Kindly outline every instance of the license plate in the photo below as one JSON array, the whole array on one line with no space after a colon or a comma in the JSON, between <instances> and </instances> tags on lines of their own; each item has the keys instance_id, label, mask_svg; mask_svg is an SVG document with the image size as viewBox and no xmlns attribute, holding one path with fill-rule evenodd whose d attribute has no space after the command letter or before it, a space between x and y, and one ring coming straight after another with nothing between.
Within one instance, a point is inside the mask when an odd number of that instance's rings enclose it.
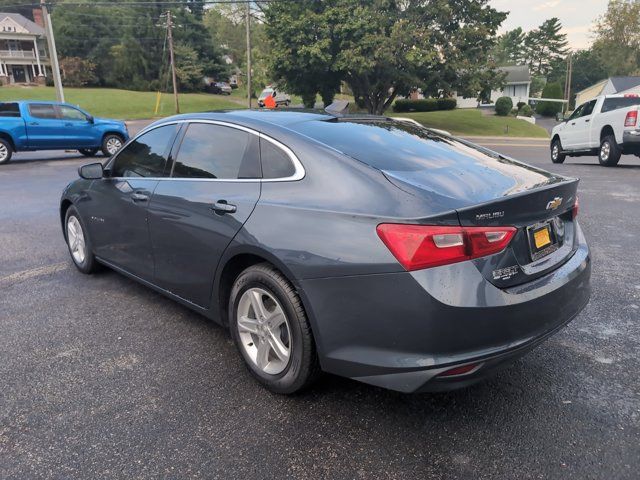
<instances>
[{"instance_id":1,"label":"license plate","mask_svg":"<svg viewBox=\"0 0 640 480\"><path fill-rule=\"evenodd\" d=\"M527 227L532 260L537 260L553 252L558 249L557 237L552 227L551 222L547 221Z\"/></svg>"},{"instance_id":2,"label":"license plate","mask_svg":"<svg viewBox=\"0 0 640 480\"><path fill-rule=\"evenodd\" d=\"M546 246L551 244L550 232L549 231L549 227L548 225L543 228L536 231L534 231L534 238L535 246L537 250L545 247Z\"/></svg>"}]
</instances>

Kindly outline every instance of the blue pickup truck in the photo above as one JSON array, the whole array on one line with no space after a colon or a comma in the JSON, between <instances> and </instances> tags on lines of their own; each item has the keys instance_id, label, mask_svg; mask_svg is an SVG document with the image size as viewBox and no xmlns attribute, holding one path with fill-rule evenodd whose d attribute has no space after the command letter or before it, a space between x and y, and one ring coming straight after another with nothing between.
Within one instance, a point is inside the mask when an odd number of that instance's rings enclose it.
<instances>
[{"instance_id":1,"label":"blue pickup truck","mask_svg":"<svg viewBox=\"0 0 640 480\"><path fill-rule=\"evenodd\" d=\"M78 107L64 103L39 101L0 102L0 164L10 162L13 152L44 150L63 150L76 149L85 156L93 156L100 150L107 156L113 155L129 138L128 130L124 122L110 119L95 118Z\"/></svg>"}]
</instances>

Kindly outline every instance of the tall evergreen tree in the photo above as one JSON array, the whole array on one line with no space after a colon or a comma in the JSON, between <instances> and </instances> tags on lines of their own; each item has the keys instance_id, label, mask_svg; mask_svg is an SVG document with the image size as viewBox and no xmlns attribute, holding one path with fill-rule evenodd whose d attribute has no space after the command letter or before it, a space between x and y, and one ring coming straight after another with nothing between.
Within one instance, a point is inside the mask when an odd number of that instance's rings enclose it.
<instances>
[{"instance_id":1,"label":"tall evergreen tree","mask_svg":"<svg viewBox=\"0 0 640 480\"><path fill-rule=\"evenodd\" d=\"M537 28L527 33L525 39L525 46L528 63L532 72L537 75L546 75L550 70L554 62L565 57L568 52L568 42L565 34L561 33L562 26L558 18L554 17L545 21Z\"/></svg>"}]
</instances>

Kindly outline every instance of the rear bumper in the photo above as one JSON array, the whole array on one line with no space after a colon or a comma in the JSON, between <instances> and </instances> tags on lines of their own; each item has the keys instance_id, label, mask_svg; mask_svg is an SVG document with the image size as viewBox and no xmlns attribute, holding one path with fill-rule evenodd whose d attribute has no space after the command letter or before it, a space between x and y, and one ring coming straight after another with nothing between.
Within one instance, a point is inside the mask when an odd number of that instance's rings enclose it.
<instances>
[{"instance_id":1,"label":"rear bumper","mask_svg":"<svg viewBox=\"0 0 640 480\"><path fill-rule=\"evenodd\" d=\"M406 392L453 389L465 386L483 378L511 360L525 353L565 325L581 311L588 302L590 294L590 254L582 232L578 229L578 249L568 261L553 272L526 284L507 289L499 289L486 280L472 263L466 262L414 272L303 280L301 284L303 296L312 320L322 367L326 371L390 389ZM454 366L482 362L482 366L470 375L441 379L436 376Z\"/></svg>"},{"instance_id":2,"label":"rear bumper","mask_svg":"<svg viewBox=\"0 0 640 480\"><path fill-rule=\"evenodd\" d=\"M623 131L623 140L622 147L624 153L640 153L640 129L635 130L627 131Z\"/></svg>"}]
</instances>

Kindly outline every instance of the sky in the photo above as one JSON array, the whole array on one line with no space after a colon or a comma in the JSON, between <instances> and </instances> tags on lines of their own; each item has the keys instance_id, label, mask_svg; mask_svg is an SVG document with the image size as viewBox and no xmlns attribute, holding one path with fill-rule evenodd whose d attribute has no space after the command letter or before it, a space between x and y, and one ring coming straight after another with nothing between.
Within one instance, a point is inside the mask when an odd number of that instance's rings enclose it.
<instances>
[{"instance_id":1,"label":"sky","mask_svg":"<svg viewBox=\"0 0 640 480\"><path fill-rule=\"evenodd\" d=\"M608 0L490 0L490 4L499 11L511 12L502 25L500 33L520 26L526 31L536 28L545 20L552 17L558 17L564 28L571 49L580 49L588 47L592 40L590 31L594 21L606 11Z\"/></svg>"}]
</instances>

